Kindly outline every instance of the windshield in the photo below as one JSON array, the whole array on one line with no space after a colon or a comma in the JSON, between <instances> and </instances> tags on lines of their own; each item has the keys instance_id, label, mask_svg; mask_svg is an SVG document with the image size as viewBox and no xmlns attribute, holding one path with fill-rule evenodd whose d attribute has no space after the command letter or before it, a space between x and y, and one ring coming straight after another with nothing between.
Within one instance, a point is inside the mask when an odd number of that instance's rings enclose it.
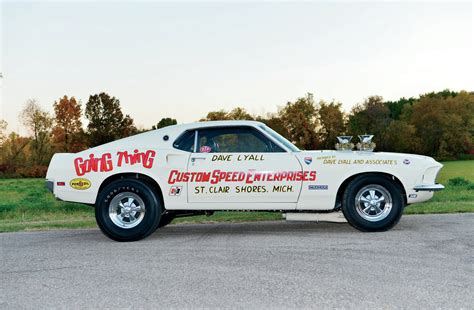
<instances>
[{"instance_id":1,"label":"windshield","mask_svg":"<svg viewBox=\"0 0 474 310\"><path fill-rule=\"evenodd\" d=\"M289 141L278 133L269 127L265 125L263 125L259 127L261 128L273 138L282 144L288 149L293 152L300 152L300 150L294 145Z\"/></svg>"}]
</instances>

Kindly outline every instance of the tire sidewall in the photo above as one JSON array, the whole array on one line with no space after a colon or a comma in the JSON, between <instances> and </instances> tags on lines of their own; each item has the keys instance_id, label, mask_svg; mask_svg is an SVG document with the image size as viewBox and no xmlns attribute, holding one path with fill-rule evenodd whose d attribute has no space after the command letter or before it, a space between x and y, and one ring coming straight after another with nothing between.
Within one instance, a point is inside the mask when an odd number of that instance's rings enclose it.
<instances>
[{"instance_id":1,"label":"tire sidewall","mask_svg":"<svg viewBox=\"0 0 474 310\"><path fill-rule=\"evenodd\" d=\"M392 181L384 177L374 176L360 176L351 182L347 188L344 195L344 201L342 210L344 215L350 224L356 228L363 231L384 231L393 227L399 220L403 212L403 197L400 188ZM379 221L373 222L367 220L361 217L357 211L355 198L359 190L363 187L371 184L375 184L383 187L390 193L392 200L392 208L387 217Z\"/></svg>"},{"instance_id":2,"label":"tire sidewall","mask_svg":"<svg viewBox=\"0 0 474 310\"><path fill-rule=\"evenodd\" d=\"M97 201L95 210L96 220L98 225L104 234L113 239L119 241L136 241L144 238L153 232L160 221L161 211L162 207L154 192L150 188L149 186L142 182L137 180L117 180L106 186L100 193ZM122 228L113 223L109 216L109 206L112 199L117 195L124 192L131 192L139 196L143 201L145 205L145 212L144 217L140 223L136 226L128 229Z\"/></svg>"}]
</instances>

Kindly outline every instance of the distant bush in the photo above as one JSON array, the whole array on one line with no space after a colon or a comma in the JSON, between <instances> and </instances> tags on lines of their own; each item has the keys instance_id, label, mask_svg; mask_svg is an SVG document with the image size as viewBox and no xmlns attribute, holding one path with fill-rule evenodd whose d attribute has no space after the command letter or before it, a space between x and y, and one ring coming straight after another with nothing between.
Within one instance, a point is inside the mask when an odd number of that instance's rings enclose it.
<instances>
[{"instance_id":1,"label":"distant bush","mask_svg":"<svg viewBox=\"0 0 474 310\"><path fill-rule=\"evenodd\" d=\"M450 179L449 179L447 183L449 187L464 187L470 190L474 190L474 182L472 182L462 177L458 177Z\"/></svg>"},{"instance_id":2,"label":"distant bush","mask_svg":"<svg viewBox=\"0 0 474 310\"><path fill-rule=\"evenodd\" d=\"M47 166L39 165L34 165L36 166L26 167L21 167L16 170L16 174L20 177L35 178L45 178L48 167Z\"/></svg>"}]
</instances>

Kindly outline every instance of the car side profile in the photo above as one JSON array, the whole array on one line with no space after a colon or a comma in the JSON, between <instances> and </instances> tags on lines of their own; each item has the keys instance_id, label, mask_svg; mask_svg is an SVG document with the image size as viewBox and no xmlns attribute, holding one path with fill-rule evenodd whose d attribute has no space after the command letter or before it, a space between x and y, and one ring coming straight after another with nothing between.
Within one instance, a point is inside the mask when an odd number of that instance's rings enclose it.
<instances>
[{"instance_id":1,"label":"car side profile","mask_svg":"<svg viewBox=\"0 0 474 310\"><path fill-rule=\"evenodd\" d=\"M348 222L360 231L385 231L397 224L406 205L430 200L434 191L444 189L442 185L436 183L436 177L442 166L432 158L420 155L363 151L352 151L352 147L341 150L302 151L263 123L252 121L219 121L176 125L143 133L99 146L74 154L67 153L55 154L50 163L46 178L46 186L60 200L94 205L97 224L105 235L117 241L134 241L147 237L160 227L167 225L176 217L209 214L218 210L241 210L272 211L292 214L342 211Z\"/></svg>"}]
</instances>

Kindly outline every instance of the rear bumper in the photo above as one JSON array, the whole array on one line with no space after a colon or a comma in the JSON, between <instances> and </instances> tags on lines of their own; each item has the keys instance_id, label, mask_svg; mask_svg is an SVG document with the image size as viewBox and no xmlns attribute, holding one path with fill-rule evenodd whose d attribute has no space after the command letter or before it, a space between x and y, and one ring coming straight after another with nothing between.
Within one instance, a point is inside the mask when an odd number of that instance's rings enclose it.
<instances>
[{"instance_id":1,"label":"rear bumper","mask_svg":"<svg viewBox=\"0 0 474 310\"><path fill-rule=\"evenodd\" d=\"M418 191L430 191L428 192L440 191L444 189L445 187L441 184L430 184L428 185L416 185L413 189L413 190Z\"/></svg>"},{"instance_id":2,"label":"rear bumper","mask_svg":"<svg viewBox=\"0 0 474 310\"><path fill-rule=\"evenodd\" d=\"M48 190L49 191L52 193L54 192L54 182L49 180L46 180L45 182L45 186Z\"/></svg>"}]
</instances>

